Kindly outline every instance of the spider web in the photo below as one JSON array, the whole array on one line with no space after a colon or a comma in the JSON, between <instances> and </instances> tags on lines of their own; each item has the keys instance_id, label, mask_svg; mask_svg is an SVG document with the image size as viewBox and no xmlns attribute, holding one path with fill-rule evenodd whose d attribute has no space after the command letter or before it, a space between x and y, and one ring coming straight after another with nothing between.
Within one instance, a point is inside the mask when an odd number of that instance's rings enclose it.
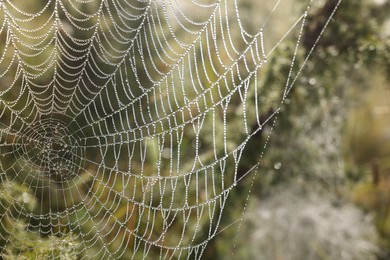
<instances>
[{"instance_id":1,"label":"spider web","mask_svg":"<svg viewBox=\"0 0 390 260\"><path fill-rule=\"evenodd\" d=\"M1 201L1 240L21 249L35 241L28 234L38 233L42 237L61 237L71 234L77 243L71 244L80 258L201 258L208 242L224 229L220 225L226 200L238 182L259 166L258 162L252 162L253 167L241 173L240 162L246 146L258 134L272 125L281 105L291 89L311 51L300 66L296 66L296 58L311 1L306 2L307 9L284 21L283 32L278 36L272 26L276 13L292 5L279 0L273 2L270 9L250 28L251 17L244 17L241 11L249 1L206 0L190 1L166 0L60 0L40 1L2 0L0 10L0 124L1 128L0 151L1 181L3 197ZM290 70L279 86L262 86L262 73L267 70L267 61L287 38L296 42L289 58ZM18 183L32 192L31 199L26 189L20 196L14 195L11 183ZM270 89L278 94L275 98L261 99ZM21 218L29 225L7 225ZM262 112L271 105L276 108L266 116ZM24 230L26 234L21 238L16 235ZM265 147L263 143L259 150L264 153Z\"/></svg>"}]
</instances>

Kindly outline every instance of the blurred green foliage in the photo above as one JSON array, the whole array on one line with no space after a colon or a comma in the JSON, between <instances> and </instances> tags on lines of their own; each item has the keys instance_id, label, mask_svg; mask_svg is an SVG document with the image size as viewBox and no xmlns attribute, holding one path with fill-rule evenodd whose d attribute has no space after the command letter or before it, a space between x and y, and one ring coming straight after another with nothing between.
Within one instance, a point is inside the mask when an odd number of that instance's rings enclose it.
<instances>
[{"instance_id":1,"label":"blurred green foliage","mask_svg":"<svg viewBox=\"0 0 390 260\"><path fill-rule=\"evenodd\" d=\"M261 158L260 169L254 182L251 177L245 177L231 193L221 225L226 227L241 217L241 205L245 205L249 186L252 192L252 198L267 201L279 187L297 187L302 190L302 197L317 189L320 193L331 193L337 203L354 202L373 215L380 238L378 258L386 259L390 254L390 152L387 113L383 113L380 117L374 115L378 106L386 112L388 108L388 99L380 100L387 97L390 71L390 45L386 26L390 9L389 0L384 2L344 0L302 71L288 96L283 103L274 128L267 127L253 137L246 147L238 171L240 177L246 176L262 153L268 134L273 133L266 154ZM0 189L6 191L0 194L1 237L0 246L6 249L3 259L44 259L48 258L77 259L76 250L81 244L80 237L72 234L63 237L43 236L37 232L29 230L27 219L9 217L22 207L32 212L42 207L31 189L16 183L2 182ZM253 85L247 96L257 96L262 103L261 120L267 120L281 105L280 93L285 86L295 48L296 41L284 41L275 51L259 79L259 92L255 94ZM244 223L237 238L237 223L226 229L210 242L204 254L204 259L225 259L233 253L236 259L250 259L253 255L250 248L256 247L256 241L248 242L246 236L259 224ZM125 219L128 203L121 203L111 212L110 201L114 202L116 197L112 190L121 192L121 176L108 175L98 172L94 182L88 175L82 177L106 208L95 208L91 215L103 218L107 214L113 214L118 220ZM311 26L305 27L293 74L297 75L326 21L318 18L329 16L337 2L336 0L321 1L309 11L308 22ZM231 130L228 147L235 147L235 141L243 138L245 130L242 123L242 108L238 94L233 96L228 115L230 119L227 128ZM213 160L213 154L206 152L211 143L211 129L206 126L201 139L201 154L203 162ZM105 236L113 250L122 244L117 233L124 231L112 223L113 229ZM94 222L90 220L80 228L83 233L91 232L88 238L95 236ZM248 109L248 125L253 132L258 126L253 110ZM156 157L146 157L145 175L153 171L147 167L156 163ZM185 133L189 137L183 141L184 149L193 145L194 133ZM248 11L256 4L254 0L246 0L241 2ZM134 230L137 222L133 217L127 221L127 229ZM104 241L100 241L87 252L99 252ZM324 259L330 258L329 250L319 248ZM218 130L222 129L223 121L221 117L215 123ZM205 217L198 224L206 228L209 224ZM166 241L176 241L177 237L172 234ZM233 170L235 164L229 160L227 167ZM10 228L15 226L19 232L10 234ZM372 93L370 99L355 99ZM277 247L278 239L270 239L273 246ZM210 67L206 67L206 75L213 75ZM181 223L174 223L179 235ZM69 216L77 224L78 215ZM15 243L22 240L31 241L22 245ZM133 252L128 252L122 259L130 258ZM151 257L158 257L159 252L150 252ZM209 81L203 78L205 87L209 87ZM181 166L189 170L193 166L189 164ZM157 144L149 142L150 150ZM158 198L154 197L152 203L158 204ZM189 198L189 203L195 203L195 198ZM276 210L281 204L276 204L271 210ZM211 119L207 118L207 125L212 125ZM144 166L132 165L136 170ZM248 108L256 104L248 102ZM201 235L207 238L207 230ZM75 197L72 190L68 195ZM11 208L10 200L16 205ZM157 218L157 225L163 220ZM248 30L256 32L256 27ZM330 203L322 203L330 208ZM129 184L137 185L135 180ZM133 204L133 210L138 210ZM331 213L337 216L337 211Z\"/></svg>"},{"instance_id":2,"label":"blurred green foliage","mask_svg":"<svg viewBox=\"0 0 390 260\"><path fill-rule=\"evenodd\" d=\"M77 259L76 250L78 243L72 235L42 237L38 232L30 231L28 227L28 218L13 218L21 213L18 211L25 210L31 213L36 209L38 202L31 189L23 185L17 183L3 182L0 186L1 193L0 194L0 231L1 235L0 243L0 247L4 249L1 257L6 260L16 259L20 260L35 259L50 259L50 258L71 260Z\"/></svg>"}]
</instances>

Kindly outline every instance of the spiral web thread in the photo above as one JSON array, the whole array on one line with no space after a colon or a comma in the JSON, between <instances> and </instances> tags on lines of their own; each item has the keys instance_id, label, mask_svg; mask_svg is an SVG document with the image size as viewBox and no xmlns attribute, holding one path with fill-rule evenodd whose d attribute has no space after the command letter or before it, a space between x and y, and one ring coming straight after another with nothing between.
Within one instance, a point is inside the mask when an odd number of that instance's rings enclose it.
<instances>
[{"instance_id":1,"label":"spiral web thread","mask_svg":"<svg viewBox=\"0 0 390 260\"><path fill-rule=\"evenodd\" d=\"M263 17L255 33L246 30L240 10L240 0L189 1L169 0L60 0L40 1L2 0L0 4L0 124L1 130L0 149L1 183L1 239L4 245L21 248L26 247L36 240L29 234L40 234L39 238L72 235L76 242L69 244L80 258L200 258L208 242L218 234L225 204L229 194L240 180L252 170L240 174L240 163L245 146L274 119L279 109L262 118L263 109L273 102L281 106L301 70L295 64L303 29L307 24L307 10L292 19L279 39L266 45L267 36L273 34L271 21L276 12L286 7L283 1L274 1L268 15ZM290 73L274 88L279 94L275 100L261 100L262 92L270 92L260 84L267 61L287 38L294 39L296 47L290 56ZM22 191L16 194L12 189L12 183L20 183ZM22 218L27 225L9 225ZM1 253L7 252L7 246L2 246ZM307 1L308 10L313 3ZM16 234L26 231L21 237Z\"/></svg>"}]
</instances>

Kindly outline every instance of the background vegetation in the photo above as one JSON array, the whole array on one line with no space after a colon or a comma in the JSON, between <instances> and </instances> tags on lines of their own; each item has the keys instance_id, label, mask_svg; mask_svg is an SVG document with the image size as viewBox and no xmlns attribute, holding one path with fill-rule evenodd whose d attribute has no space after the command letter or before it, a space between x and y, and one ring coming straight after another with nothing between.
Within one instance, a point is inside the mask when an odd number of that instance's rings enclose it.
<instances>
[{"instance_id":1,"label":"background vegetation","mask_svg":"<svg viewBox=\"0 0 390 260\"><path fill-rule=\"evenodd\" d=\"M221 223L222 232L209 243L203 257L209 259L390 259L390 84L390 2L369 0L343 0L338 10L291 92L282 106L265 153L261 158L260 169L244 178L232 192ZM0 239L0 247L5 249L4 259L40 259L60 257L64 259L75 259L79 257L74 249L82 244L73 233L65 236L51 236L29 231L14 234L15 241ZM286 78L291 63L289 58L294 49L295 41L284 41L269 63L261 81L262 90L260 99L268 101L262 116L266 118L280 105L277 101L271 102L280 91L277 86ZM3 181L0 190L5 191L0 193L0 238L9 237L8 230L1 227L17 226L19 230L28 230L28 219L12 218L19 210L6 211L11 197L32 212L42 206L30 188L19 184ZM325 22L318 17L328 17L338 1L326 0L318 2L309 13L309 26L305 27L302 37L302 46L296 58L298 63L302 65ZM266 128L247 145L238 173L242 176L256 163L264 147L267 135L272 129ZM257 31L255 17L259 10L270 11L263 1L245 0L240 2L244 15L243 23L249 31ZM266 45L272 46L280 33L284 32L282 17L295 9L304 8L297 3L283 10L271 25L277 24L274 39L267 39ZM115 200L108 190L98 183L92 188L107 200ZM115 213L120 219L129 205L122 204ZM242 117L228 121L232 129ZM36 243L18 244L24 237ZM98 242L90 252L98 252L101 246ZM202 141L204 146L211 142L206 136ZM192 136L182 144L190 146ZM229 117L241 111L232 109ZM248 203L242 216L242 205ZM248 202L246 197L250 188L251 194ZM134 228L135 223L129 223L129 229ZM81 228L88 230L92 227L87 225ZM153 158L146 159L153 165ZM257 122L248 122L255 127ZM242 217L243 221L236 222Z\"/></svg>"}]
</instances>

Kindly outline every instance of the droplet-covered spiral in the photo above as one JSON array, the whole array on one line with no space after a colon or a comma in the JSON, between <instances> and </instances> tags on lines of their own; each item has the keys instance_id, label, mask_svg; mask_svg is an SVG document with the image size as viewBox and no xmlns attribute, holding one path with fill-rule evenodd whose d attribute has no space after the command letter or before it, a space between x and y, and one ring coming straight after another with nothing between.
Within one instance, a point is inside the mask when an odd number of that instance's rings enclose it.
<instances>
[{"instance_id":1,"label":"droplet-covered spiral","mask_svg":"<svg viewBox=\"0 0 390 260\"><path fill-rule=\"evenodd\" d=\"M82 173L84 165L84 157L85 149L77 136L72 136L72 131L67 128L66 122L52 118L48 118L33 122L32 126L27 127L20 137L21 145L21 149L17 150L22 158L27 162L31 171L36 174L35 178L44 180L46 179L58 184L62 184Z\"/></svg>"}]
</instances>

